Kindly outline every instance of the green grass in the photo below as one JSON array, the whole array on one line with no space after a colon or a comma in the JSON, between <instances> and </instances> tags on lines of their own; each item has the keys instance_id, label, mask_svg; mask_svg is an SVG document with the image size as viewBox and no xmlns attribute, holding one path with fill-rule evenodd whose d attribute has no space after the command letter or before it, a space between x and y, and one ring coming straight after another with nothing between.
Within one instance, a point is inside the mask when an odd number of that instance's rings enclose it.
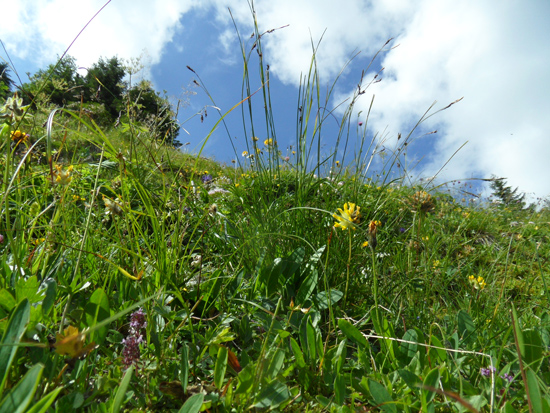
<instances>
[{"instance_id":1,"label":"green grass","mask_svg":"<svg viewBox=\"0 0 550 413\"><path fill-rule=\"evenodd\" d=\"M201 407L210 411L437 411L550 411L549 370L550 321L547 261L550 212L531 212L494 205L464 205L447 194L427 187L402 184L407 173L394 174L415 134L414 129L384 161L384 172L373 178L368 166L380 147L365 140L369 119L363 120L355 163L342 167L335 156L354 143L349 131L357 122L352 112L360 90L339 120L342 129L334 153L322 155L320 138L330 94L322 96L314 59L300 91L295 153L279 152L269 101L269 86L263 57L243 47L245 67L258 61L266 123L255 128L266 132L260 141L247 136L249 158L240 157L241 166L225 166L197 155L188 155L152 140L140 125L129 122L125 129L102 130L77 113L46 108L6 121L1 132L1 209L0 324L0 411L34 405L34 411L198 411ZM245 72L242 101L233 110L242 110L245 129L254 131L254 110L249 96L255 89ZM334 214L348 202L361 208L348 229L335 228ZM15 129L30 134L30 140L18 143L10 138ZM256 33L255 49L261 51L261 35Z\"/></svg>"}]
</instances>

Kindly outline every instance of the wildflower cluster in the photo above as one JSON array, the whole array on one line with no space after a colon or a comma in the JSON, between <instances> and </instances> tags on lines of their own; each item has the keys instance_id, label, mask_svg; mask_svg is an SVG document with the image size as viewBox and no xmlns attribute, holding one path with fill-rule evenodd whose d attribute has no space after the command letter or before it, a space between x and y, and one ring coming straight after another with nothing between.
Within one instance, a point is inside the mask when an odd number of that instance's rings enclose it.
<instances>
[{"instance_id":1,"label":"wildflower cluster","mask_svg":"<svg viewBox=\"0 0 550 413\"><path fill-rule=\"evenodd\" d=\"M21 119L29 105L23 106L23 99L19 97L16 92L13 97L8 98L5 103L0 109L0 119L5 119L9 122L13 121L17 121Z\"/></svg>"},{"instance_id":2,"label":"wildflower cluster","mask_svg":"<svg viewBox=\"0 0 550 413\"><path fill-rule=\"evenodd\" d=\"M140 349L139 345L144 342L144 339L140 332L142 329L147 327L146 315L141 307L139 310L131 314L129 333L129 335L121 341L124 346L122 353L123 357L123 363L126 369L132 365L135 364L140 360Z\"/></svg>"},{"instance_id":3,"label":"wildflower cluster","mask_svg":"<svg viewBox=\"0 0 550 413\"><path fill-rule=\"evenodd\" d=\"M351 229L355 230L354 224L359 223L361 217L360 208L353 203L344 203L344 209L338 208L339 214L333 214L333 216L337 221L334 225L335 228L339 227L343 230Z\"/></svg>"},{"instance_id":4,"label":"wildflower cluster","mask_svg":"<svg viewBox=\"0 0 550 413\"><path fill-rule=\"evenodd\" d=\"M482 376L487 377L491 376L492 373L496 372L496 368L492 366L488 368L481 368L480 372Z\"/></svg>"},{"instance_id":5,"label":"wildflower cluster","mask_svg":"<svg viewBox=\"0 0 550 413\"><path fill-rule=\"evenodd\" d=\"M55 184L65 186L69 185L72 180L72 176L73 166L69 166L66 170L63 170L63 167L60 165L55 165L56 171L54 171L55 180Z\"/></svg>"},{"instance_id":6,"label":"wildflower cluster","mask_svg":"<svg viewBox=\"0 0 550 413\"><path fill-rule=\"evenodd\" d=\"M212 183L213 179L212 175L206 173L201 177L201 182L202 180L203 184L207 185L211 183Z\"/></svg>"},{"instance_id":7,"label":"wildflower cluster","mask_svg":"<svg viewBox=\"0 0 550 413\"><path fill-rule=\"evenodd\" d=\"M16 142L16 144L27 142L30 136L29 134L21 132L20 130L16 130L11 132L11 137L12 141Z\"/></svg>"},{"instance_id":8,"label":"wildflower cluster","mask_svg":"<svg viewBox=\"0 0 550 413\"><path fill-rule=\"evenodd\" d=\"M485 377L489 377L493 374L496 373L497 369L493 366L491 366L487 368L481 368L480 370L480 374ZM510 383L514 381L514 375L510 373L505 373L499 376L499 377L506 381Z\"/></svg>"},{"instance_id":9,"label":"wildflower cluster","mask_svg":"<svg viewBox=\"0 0 550 413\"><path fill-rule=\"evenodd\" d=\"M476 290L483 290L486 286L487 285L483 277L479 276L476 278L475 276L471 275L469 277L469 282L473 285Z\"/></svg>"},{"instance_id":10,"label":"wildflower cluster","mask_svg":"<svg viewBox=\"0 0 550 413\"><path fill-rule=\"evenodd\" d=\"M104 196L103 200L105 205L105 215L122 215L122 207L120 203L118 198L116 200L112 200Z\"/></svg>"},{"instance_id":11,"label":"wildflower cluster","mask_svg":"<svg viewBox=\"0 0 550 413\"><path fill-rule=\"evenodd\" d=\"M418 191L409 198L408 202L413 212L418 212L425 213L433 211L435 208L435 203L431 195L424 191Z\"/></svg>"}]
</instances>

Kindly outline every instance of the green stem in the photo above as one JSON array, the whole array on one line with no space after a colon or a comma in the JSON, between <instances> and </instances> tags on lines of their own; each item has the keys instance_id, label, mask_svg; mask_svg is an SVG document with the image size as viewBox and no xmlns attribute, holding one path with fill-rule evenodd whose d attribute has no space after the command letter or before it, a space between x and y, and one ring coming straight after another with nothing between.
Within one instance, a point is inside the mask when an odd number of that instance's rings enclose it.
<instances>
[{"instance_id":1,"label":"green stem","mask_svg":"<svg viewBox=\"0 0 550 413\"><path fill-rule=\"evenodd\" d=\"M375 306L375 316L377 321L379 321L378 310L379 309L378 302L378 278L376 270L375 252L374 248L371 248L372 265L373 281L373 290L372 290L374 298Z\"/></svg>"},{"instance_id":2,"label":"green stem","mask_svg":"<svg viewBox=\"0 0 550 413\"><path fill-rule=\"evenodd\" d=\"M352 237L351 230L348 229L349 239L349 252L347 266L347 272L346 283L344 299L344 308L346 307L349 282L349 272L351 260L352 246Z\"/></svg>"}]
</instances>

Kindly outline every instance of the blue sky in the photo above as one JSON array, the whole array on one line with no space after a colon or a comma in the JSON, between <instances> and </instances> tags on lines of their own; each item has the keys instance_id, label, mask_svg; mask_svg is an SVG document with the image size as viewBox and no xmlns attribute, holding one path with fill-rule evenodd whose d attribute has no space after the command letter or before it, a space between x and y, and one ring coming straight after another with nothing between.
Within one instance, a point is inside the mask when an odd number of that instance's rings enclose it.
<instances>
[{"instance_id":1,"label":"blue sky","mask_svg":"<svg viewBox=\"0 0 550 413\"><path fill-rule=\"evenodd\" d=\"M429 119L418 132L409 154L411 165L420 161L411 174L416 178L437 175L442 182L495 175L507 178L509 183L534 196L543 197L550 195L550 116L550 54L545 43L550 36L550 3L544 0L514 1L465 0L460 2L445 0L405 0L336 2L331 0L257 0L254 5L260 31L287 26L264 36L264 59L270 66L272 95L278 142L282 150L295 141L297 98L300 74L308 71L311 55L311 39L316 42L323 36L317 56L322 85L329 85L352 55L361 52L345 71L334 92L330 108L350 97L372 57L390 37L394 38L364 78L370 80L383 65L382 81L371 86L358 102L356 108L365 114L375 94L367 135L378 133L388 151L396 146L399 132L404 136L434 101L437 110L462 97L462 101ZM193 117L182 125L189 133L182 132L179 139L190 144L184 149L196 152L218 118L215 108L207 108L208 116L203 123L193 115L210 103L202 90L193 86L194 74L185 68L190 66L198 73L223 114L240 100L243 68L237 36L228 11L229 7L246 44L251 46L252 20L249 5L245 0L222 1L218 0L187 1L169 0L112 0L90 24L68 52L83 66L90 65L100 57L117 55L126 59L141 56L146 66L142 74L175 99L187 99L188 105L180 111L180 122ZM0 27L0 37L21 76L46 66L65 50L85 24L107 2L96 0L20 0L3 6L11 22ZM228 140L233 140L239 154L246 149L241 113L237 108L227 119L231 139L222 127L213 133L202 154L227 163L236 156ZM334 121L328 120L322 138L324 154L330 153L337 131ZM267 135L258 117L256 134L261 140ZM262 114L261 101L255 95L253 99L258 115ZM354 124L349 137L354 146L358 131ZM422 136L430 130L438 130L437 134ZM261 86L255 77L253 89ZM0 58L6 59L6 53L0 50Z\"/></svg>"}]
</instances>

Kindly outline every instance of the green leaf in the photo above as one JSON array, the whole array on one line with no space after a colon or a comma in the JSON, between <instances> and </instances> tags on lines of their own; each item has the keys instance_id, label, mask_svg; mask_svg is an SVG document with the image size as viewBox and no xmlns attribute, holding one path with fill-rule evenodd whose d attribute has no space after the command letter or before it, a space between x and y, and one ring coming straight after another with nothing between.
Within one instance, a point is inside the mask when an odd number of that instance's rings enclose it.
<instances>
[{"instance_id":1,"label":"green leaf","mask_svg":"<svg viewBox=\"0 0 550 413\"><path fill-rule=\"evenodd\" d=\"M427 408L428 403L432 401L436 394L435 389L437 389L438 384L440 377L439 368L434 368L427 374L422 385L422 404L424 408Z\"/></svg>"},{"instance_id":2,"label":"green leaf","mask_svg":"<svg viewBox=\"0 0 550 413\"><path fill-rule=\"evenodd\" d=\"M43 291L39 291L40 285L36 276L32 276L27 279L21 277L17 282L15 286L15 293L17 301L20 301L27 298L31 304L33 304L42 301L44 293Z\"/></svg>"},{"instance_id":3,"label":"green leaf","mask_svg":"<svg viewBox=\"0 0 550 413\"><path fill-rule=\"evenodd\" d=\"M296 360L296 364L301 368L304 368L306 364L305 363L304 357L299 345L294 338L290 337L290 344Z\"/></svg>"},{"instance_id":4,"label":"green leaf","mask_svg":"<svg viewBox=\"0 0 550 413\"><path fill-rule=\"evenodd\" d=\"M5 309L5 310L10 311L14 308L17 303L15 299L10 292L5 289L1 289L3 290L0 290L0 306Z\"/></svg>"},{"instance_id":5,"label":"green leaf","mask_svg":"<svg viewBox=\"0 0 550 413\"><path fill-rule=\"evenodd\" d=\"M285 354L283 350L277 349L271 359L268 366L266 373L266 377L270 380L276 377L282 367L284 362Z\"/></svg>"},{"instance_id":6,"label":"green leaf","mask_svg":"<svg viewBox=\"0 0 550 413\"><path fill-rule=\"evenodd\" d=\"M543 409L541 395L537 377L535 373L531 369L527 369L526 372L527 383L528 387L529 397L534 413L543 413Z\"/></svg>"},{"instance_id":7,"label":"green leaf","mask_svg":"<svg viewBox=\"0 0 550 413\"><path fill-rule=\"evenodd\" d=\"M226 371L228 358L228 349L223 346L219 346L215 367L214 374L214 383L217 388L221 390L222 389Z\"/></svg>"},{"instance_id":8,"label":"green leaf","mask_svg":"<svg viewBox=\"0 0 550 413\"><path fill-rule=\"evenodd\" d=\"M399 348L399 352L405 365L408 365L417 352L418 350L418 336L417 332L413 329L408 329L403 336L403 340L413 342L411 343L406 342L402 342Z\"/></svg>"},{"instance_id":9,"label":"green leaf","mask_svg":"<svg viewBox=\"0 0 550 413\"><path fill-rule=\"evenodd\" d=\"M296 305L303 305L306 301L311 295L317 286L318 282L318 277L317 264L323 253L326 247L324 246L316 251L310 258L300 276L300 286L297 291L295 301Z\"/></svg>"},{"instance_id":10,"label":"green leaf","mask_svg":"<svg viewBox=\"0 0 550 413\"><path fill-rule=\"evenodd\" d=\"M303 262L305 255L305 248L302 246L300 246L290 254L290 256L286 259L287 263L287 267L285 272L289 277L293 275L298 269Z\"/></svg>"},{"instance_id":11,"label":"green leaf","mask_svg":"<svg viewBox=\"0 0 550 413\"><path fill-rule=\"evenodd\" d=\"M316 361L317 354L316 349L316 337L315 328L314 328L310 317L308 317L306 322L306 326L307 342L306 340L307 357L311 363L317 362Z\"/></svg>"},{"instance_id":12,"label":"green leaf","mask_svg":"<svg viewBox=\"0 0 550 413\"><path fill-rule=\"evenodd\" d=\"M432 335L430 337L430 344L434 346L440 348L430 348L429 351L430 355L436 359L434 361L441 363L444 363L447 359L447 353L443 346L441 342L436 336Z\"/></svg>"},{"instance_id":13,"label":"green leaf","mask_svg":"<svg viewBox=\"0 0 550 413\"><path fill-rule=\"evenodd\" d=\"M92 295L85 307L85 317L87 326L91 327L109 318L110 316L110 308L107 294L99 287ZM90 335L90 340L95 341L98 345L102 344L106 337L108 330L108 325L105 325L93 331Z\"/></svg>"},{"instance_id":14,"label":"green leaf","mask_svg":"<svg viewBox=\"0 0 550 413\"><path fill-rule=\"evenodd\" d=\"M48 315L53 306L55 302L57 285L56 281L50 278L43 282L43 287L45 284L45 294L42 305L42 311L44 315Z\"/></svg>"},{"instance_id":15,"label":"green leaf","mask_svg":"<svg viewBox=\"0 0 550 413\"><path fill-rule=\"evenodd\" d=\"M386 338L382 339L382 343L387 351L387 354L393 362L396 359L395 354L395 350L394 346L397 346L397 342L390 338L395 338L395 333L392 325L388 321L385 317L380 316L379 320L375 315L372 319L375 330L377 334Z\"/></svg>"},{"instance_id":16,"label":"green leaf","mask_svg":"<svg viewBox=\"0 0 550 413\"><path fill-rule=\"evenodd\" d=\"M204 399L204 394L200 393L199 393L190 397L182 406L178 412L179 413L198 413L200 410L202 406Z\"/></svg>"},{"instance_id":17,"label":"green leaf","mask_svg":"<svg viewBox=\"0 0 550 413\"><path fill-rule=\"evenodd\" d=\"M299 306L304 305L311 295L317 286L318 282L318 271L313 267L306 266L307 273L304 279L300 283L295 299L295 304Z\"/></svg>"},{"instance_id":18,"label":"green leaf","mask_svg":"<svg viewBox=\"0 0 550 413\"><path fill-rule=\"evenodd\" d=\"M544 353L542 340L540 334L535 330L527 330L523 332L523 343L524 347L521 349L522 353L522 361L532 369L536 373L539 369L543 360L543 355Z\"/></svg>"},{"instance_id":19,"label":"green leaf","mask_svg":"<svg viewBox=\"0 0 550 413\"><path fill-rule=\"evenodd\" d=\"M186 393L187 386L188 382L189 368L189 348L187 344L188 343L184 343L181 349L181 355L180 372L179 376L181 384L182 384L183 392Z\"/></svg>"},{"instance_id":20,"label":"green leaf","mask_svg":"<svg viewBox=\"0 0 550 413\"><path fill-rule=\"evenodd\" d=\"M507 401L501 411L503 413L516 413L517 411L512 405L511 401Z\"/></svg>"},{"instance_id":21,"label":"green leaf","mask_svg":"<svg viewBox=\"0 0 550 413\"><path fill-rule=\"evenodd\" d=\"M333 363L336 367L336 373L340 373L341 370L346 361L347 349L346 347L347 343L346 339L345 339L340 342L340 343L334 356Z\"/></svg>"},{"instance_id":22,"label":"green leaf","mask_svg":"<svg viewBox=\"0 0 550 413\"><path fill-rule=\"evenodd\" d=\"M216 335L214 336L209 340L207 344L209 345L216 344L221 344L229 341L233 341L235 338L234 334L232 333L230 328L228 327L227 327L222 330L217 330Z\"/></svg>"},{"instance_id":23,"label":"green leaf","mask_svg":"<svg viewBox=\"0 0 550 413\"><path fill-rule=\"evenodd\" d=\"M31 401L35 393L41 377L44 365L40 364L36 364L29 370L27 372L23 378L10 391L2 400L0 404L0 413L23 413Z\"/></svg>"},{"instance_id":24,"label":"green leaf","mask_svg":"<svg viewBox=\"0 0 550 413\"><path fill-rule=\"evenodd\" d=\"M329 297L330 299L330 304L333 305L339 301L343 297L343 293L340 291L335 289L331 289L329 294L325 291L318 293L315 297L315 301L317 305L317 310L323 310L329 308Z\"/></svg>"},{"instance_id":25,"label":"green leaf","mask_svg":"<svg viewBox=\"0 0 550 413\"><path fill-rule=\"evenodd\" d=\"M32 407L28 409L26 413L45 413L53 403L56 399L59 393L63 389L62 387L58 387L43 397L36 403Z\"/></svg>"},{"instance_id":26,"label":"green leaf","mask_svg":"<svg viewBox=\"0 0 550 413\"><path fill-rule=\"evenodd\" d=\"M249 363L238 375L238 386L236 387L235 394L242 394L247 392L251 388L254 383L254 375L255 371L252 363Z\"/></svg>"},{"instance_id":27,"label":"green leaf","mask_svg":"<svg viewBox=\"0 0 550 413\"><path fill-rule=\"evenodd\" d=\"M416 392L419 388L422 383L422 380L415 374L414 373L404 369L401 369L397 371L399 375L407 385L413 392Z\"/></svg>"},{"instance_id":28,"label":"green leaf","mask_svg":"<svg viewBox=\"0 0 550 413\"><path fill-rule=\"evenodd\" d=\"M475 330L475 326L473 321L470 315L465 311L461 309L458 313L458 331L461 339L464 340L468 339Z\"/></svg>"},{"instance_id":29,"label":"green leaf","mask_svg":"<svg viewBox=\"0 0 550 413\"><path fill-rule=\"evenodd\" d=\"M282 275L285 264L282 258L276 258L272 264L266 269L262 273L262 277L266 287L266 295L270 296L278 291L279 288L282 284Z\"/></svg>"},{"instance_id":30,"label":"green leaf","mask_svg":"<svg viewBox=\"0 0 550 413\"><path fill-rule=\"evenodd\" d=\"M18 304L10 319L2 340L2 345L0 348L0 394L2 394L8 375L8 371L14 359L18 347L13 345L18 343L24 333L30 318L30 305L29 300L25 299Z\"/></svg>"},{"instance_id":31,"label":"green leaf","mask_svg":"<svg viewBox=\"0 0 550 413\"><path fill-rule=\"evenodd\" d=\"M266 408L275 409L282 403L289 399L291 395L286 385L277 380L275 380L264 387L260 393L256 398L256 403L251 407L262 408Z\"/></svg>"},{"instance_id":32,"label":"green leaf","mask_svg":"<svg viewBox=\"0 0 550 413\"><path fill-rule=\"evenodd\" d=\"M111 410L111 413L119 413L123 403L126 393L128 387L130 383L134 368L134 366L130 366L125 373L119 387L118 388L114 398L113 403Z\"/></svg>"},{"instance_id":33,"label":"green leaf","mask_svg":"<svg viewBox=\"0 0 550 413\"><path fill-rule=\"evenodd\" d=\"M337 373L334 382L334 400L337 405L342 406L344 403L346 396L346 384L345 375L341 373Z\"/></svg>"},{"instance_id":34,"label":"green leaf","mask_svg":"<svg viewBox=\"0 0 550 413\"><path fill-rule=\"evenodd\" d=\"M352 323L344 319L338 319L338 326L343 333L347 338L355 343L362 348L368 348L368 342L366 338L361 333Z\"/></svg>"},{"instance_id":35,"label":"green leaf","mask_svg":"<svg viewBox=\"0 0 550 413\"><path fill-rule=\"evenodd\" d=\"M383 385L379 383L369 379L369 390L374 400L378 407L387 412L397 413L397 408L394 402L389 393Z\"/></svg>"}]
</instances>

